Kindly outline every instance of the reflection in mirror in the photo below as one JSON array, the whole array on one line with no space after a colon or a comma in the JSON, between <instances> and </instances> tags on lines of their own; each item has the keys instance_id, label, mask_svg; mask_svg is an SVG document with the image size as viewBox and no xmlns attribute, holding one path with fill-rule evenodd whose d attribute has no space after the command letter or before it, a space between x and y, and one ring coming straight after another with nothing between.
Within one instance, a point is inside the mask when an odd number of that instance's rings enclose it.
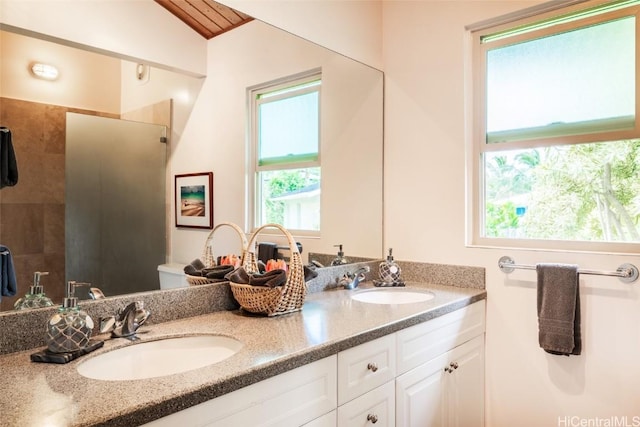
<instances>
[{"instance_id":1,"label":"reflection in mirror","mask_svg":"<svg viewBox=\"0 0 640 427\"><path fill-rule=\"evenodd\" d=\"M242 192L247 178L241 165L245 165L246 88L312 68L322 67L328 80L322 95L322 108L323 206L321 236L294 236L303 243L305 253L333 254L335 244L344 243L347 257L380 258L382 252L382 73L258 21L254 21L211 40L208 77L200 79L155 68L145 68L140 79L139 64L4 31L0 32L2 59L0 63L0 125L11 128L18 157L20 176L18 185L0 190L0 243L11 247L18 276L18 291L15 297L1 299L0 309L10 310L17 299L28 292L35 271L49 271L49 275L41 280L45 292L58 304L62 299L65 280L93 281L107 296L150 289L159 289L157 268L151 272L153 284L138 288L139 278L133 280L115 267L109 270L121 288L103 289L105 278L69 277L65 272L65 262L82 261L81 254L65 254L65 247L75 245L65 238L65 141L67 112L152 123L169 127L164 201L165 227L161 236L167 260L184 264L200 256L208 231L179 230L172 225L172 176L177 173L200 172L191 165L193 158L210 149L197 144L214 144L216 153L224 153L230 157L212 156L210 163L215 176L214 223L227 221L244 224L245 201L237 190ZM36 80L27 70L31 58L55 64L61 71L56 81ZM237 251L237 236L229 235L216 242L219 254ZM114 206L111 215L122 214L121 218L113 222L117 230L102 232L108 235L118 234L118 224L127 221L126 211L135 207ZM96 253L91 256L90 263L103 264L108 253ZM125 255L134 263L138 256L124 246ZM352 83L371 81L373 89ZM210 134L212 117L218 127Z\"/></svg>"},{"instance_id":2,"label":"reflection in mirror","mask_svg":"<svg viewBox=\"0 0 640 427\"><path fill-rule=\"evenodd\" d=\"M383 76L380 71L299 38L259 21L255 20L209 41L209 74L202 92L218 96L203 98L192 118L202 125L188 129L172 162L173 167L183 172L193 171L193 152L209 158L216 182L214 198L216 221L230 221L245 225L248 232L254 227L244 216L257 211L250 194L243 200L256 178L250 171L256 161L251 152L252 141L247 141L247 112L252 88L270 86L319 69L321 76L319 157L321 170L320 206L320 232L315 235L292 231L293 236L304 248L303 259L308 261L308 253L336 254L335 244L343 244L346 257L380 258L382 254L382 115ZM202 251L195 233L184 230L174 230L172 234L172 255L175 260L190 261ZM272 242L281 236L265 233L258 240ZM300 200L297 212L304 211ZM284 240L274 241L284 246Z\"/></svg>"},{"instance_id":3,"label":"reflection in mirror","mask_svg":"<svg viewBox=\"0 0 640 427\"><path fill-rule=\"evenodd\" d=\"M45 293L56 303L61 303L67 279L95 283L107 296L159 288L157 266L166 260L168 226L167 183L169 175L165 162L184 128L203 80L155 68L146 68L142 80L138 78L136 63L61 45L16 33L0 31L0 42L2 49L0 92L0 124L10 129L18 163L19 181L14 187L5 187L0 192L0 242L10 248L17 275L18 291L13 298L2 298L0 309L11 310L17 299L29 292L34 272L49 272L41 281ZM133 156L126 151L136 149L122 139L135 135L130 126L150 126L161 129L155 139L157 163L155 179L141 169L141 165L148 166L153 158L143 152ZM117 122L126 127L118 135L105 133L104 129L94 129L93 136L80 135L69 143L66 138L75 134L67 126L67 116L92 121ZM116 236L131 240L131 230L126 234L127 225L139 228L153 222L142 211L154 209L162 222L151 238L139 236L137 244L121 242L109 247ZM154 204L99 201L108 194L121 198L127 194L144 194L144 188L123 190L127 182L136 182L158 197ZM28 70L33 58L56 64L60 77L54 81L37 80ZM104 155L94 151L99 138L107 139L105 150L113 156L110 167ZM85 186L84 201L72 189ZM123 258L131 265L129 274L121 270ZM158 136L168 137L169 144L160 144ZM78 167L75 172L64 167L68 162ZM100 245L87 246L87 240L100 241ZM85 216L88 210L101 216ZM98 231L91 222L104 225ZM76 179L79 169L84 169L80 179ZM84 152L79 160L79 149Z\"/></svg>"},{"instance_id":4,"label":"reflection in mirror","mask_svg":"<svg viewBox=\"0 0 640 427\"><path fill-rule=\"evenodd\" d=\"M158 289L157 267L166 261L165 229L166 225L165 198L166 149L165 142L166 126L72 113L66 114L65 243L65 274L67 281L77 279L94 284L106 295L116 295L130 292L133 283L137 292Z\"/></svg>"}]
</instances>

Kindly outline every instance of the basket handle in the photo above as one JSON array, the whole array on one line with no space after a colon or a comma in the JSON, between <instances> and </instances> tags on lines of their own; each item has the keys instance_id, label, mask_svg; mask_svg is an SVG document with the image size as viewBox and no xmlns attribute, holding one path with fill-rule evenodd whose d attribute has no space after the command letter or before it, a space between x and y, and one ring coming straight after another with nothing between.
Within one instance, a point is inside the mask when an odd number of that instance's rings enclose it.
<instances>
[{"instance_id":1,"label":"basket handle","mask_svg":"<svg viewBox=\"0 0 640 427\"><path fill-rule=\"evenodd\" d=\"M298 247L293 237L288 230L279 224L274 223L270 223L262 226L257 229L256 230L251 237L247 246L247 251L252 252L251 248L255 243L255 241L259 233L265 229L270 228L276 228L280 230L284 235L286 237L292 253L299 253Z\"/></svg>"},{"instance_id":2,"label":"basket handle","mask_svg":"<svg viewBox=\"0 0 640 427\"><path fill-rule=\"evenodd\" d=\"M242 244L241 265L243 265L246 251L247 251L248 245L245 233L239 226L233 223L229 222L221 222L214 227L209 234L205 242L203 251L202 258L203 263L209 267L215 265L215 260L212 251L210 247L215 231L220 228L224 226L230 227L236 231L240 238Z\"/></svg>"},{"instance_id":3,"label":"basket handle","mask_svg":"<svg viewBox=\"0 0 640 427\"><path fill-rule=\"evenodd\" d=\"M293 237L288 230L279 224L273 223L269 223L257 228L250 238L245 251L246 255L242 263L243 267L250 272L256 272L258 271L255 253L252 249L260 232L268 228L275 228L281 231L286 238L290 247L291 255L290 264L294 259L299 261L293 265L298 264L302 265L301 260L301 256L299 252L298 247Z\"/></svg>"}]
</instances>

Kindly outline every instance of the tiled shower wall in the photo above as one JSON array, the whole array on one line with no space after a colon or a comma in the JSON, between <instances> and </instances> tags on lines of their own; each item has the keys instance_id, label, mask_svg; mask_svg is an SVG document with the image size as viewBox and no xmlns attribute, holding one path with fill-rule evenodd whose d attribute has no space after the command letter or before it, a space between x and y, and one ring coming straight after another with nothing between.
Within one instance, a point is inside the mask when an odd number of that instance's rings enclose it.
<instances>
[{"instance_id":1,"label":"tiled shower wall","mask_svg":"<svg viewBox=\"0 0 640 427\"><path fill-rule=\"evenodd\" d=\"M0 190L0 242L11 250L17 275L18 291L15 297L3 297L0 303L0 310L11 310L15 301L29 290L35 271L49 271L49 276L43 278L42 283L48 296L59 303L64 295L65 265L65 134L66 112L71 112L117 118L116 115L0 97L0 125L9 128L12 134L12 140L17 159L19 179L15 187L5 187Z\"/></svg>"}]
</instances>

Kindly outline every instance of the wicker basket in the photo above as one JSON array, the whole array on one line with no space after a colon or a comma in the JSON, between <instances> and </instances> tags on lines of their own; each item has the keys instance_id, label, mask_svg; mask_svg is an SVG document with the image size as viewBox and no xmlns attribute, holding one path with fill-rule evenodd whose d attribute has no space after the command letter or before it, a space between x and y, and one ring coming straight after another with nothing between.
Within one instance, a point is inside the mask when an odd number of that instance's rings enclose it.
<instances>
[{"instance_id":1,"label":"wicker basket","mask_svg":"<svg viewBox=\"0 0 640 427\"><path fill-rule=\"evenodd\" d=\"M250 250L258 234L266 228L278 228L286 237L290 246L291 256L285 285L272 288L229 282L234 297L243 309L252 313L265 314L269 316L276 316L301 310L307 291L304 276L304 271L300 253L292 236L285 228L278 224L266 224L256 230L250 239L244 259L243 266L248 273L254 273L258 271L255 253Z\"/></svg>"},{"instance_id":2,"label":"wicker basket","mask_svg":"<svg viewBox=\"0 0 640 427\"><path fill-rule=\"evenodd\" d=\"M213 250L212 248L214 232L221 227L226 226L233 228L237 233L241 239L242 245L241 264L244 264L244 260L247 247L247 240L245 234L241 228L234 223L226 222L222 222L214 227L209 234L204 246L201 260L206 267L212 267L216 265L216 260L213 254ZM206 278L208 277L186 275L187 282L191 285L200 285L213 283L216 281Z\"/></svg>"}]
</instances>

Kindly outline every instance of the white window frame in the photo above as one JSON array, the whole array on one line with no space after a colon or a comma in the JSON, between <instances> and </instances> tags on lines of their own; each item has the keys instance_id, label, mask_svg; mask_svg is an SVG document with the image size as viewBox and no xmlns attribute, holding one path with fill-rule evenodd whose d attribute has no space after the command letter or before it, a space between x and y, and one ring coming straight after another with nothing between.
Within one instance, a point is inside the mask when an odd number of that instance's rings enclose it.
<instances>
[{"instance_id":1,"label":"white window frame","mask_svg":"<svg viewBox=\"0 0 640 427\"><path fill-rule=\"evenodd\" d=\"M320 68L311 70L260 84L247 88L247 98L249 115L248 120L248 140L247 183L247 221L250 230L255 231L260 215L260 207L258 203L260 188L258 184L258 173L273 170L297 169L315 167L321 167L321 133L322 123L321 119L322 87L322 72ZM319 125L318 134L318 151L317 160L265 165L258 165L259 155L258 114L259 98L261 94L274 92L320 80L320 84L311 89L303 88L293 91L287 91L286 96L276 95L269 97L270 101L278 98L283 99L313 91L317 91L319 96L318 105L318 121ZM297 235L302 236L320 236L320 230L294 230L288 229ZM322 177L320 186L322 189ZM269 229L264 232L269 233Z\"/></svg>"},{"instance_id":2,"label":"white window frame","mask_svg":"<svg viewBox=\"0 0 640 427\"><path fill-rule=\"evenodd\" d=\"M597 15L534 30L509 38L509 42L519 42L572 29L622 16L636 15L636 119L634 128L624 130L602 131L595 133L557 137L547 137L543 134L533 139L495 143L486 143L486 53L488 45L480 43L481 38L491 34L499 33L515 27L526 26L558 16L562 16L583 10L619 2L603 1L581 1L569 0L562 2L550 2L509 15L478 23L467 27L467 53L468 63L472 65L467 68L466 76L467 83L472 92L468 93L466 112L467 122L467 194L466 198L467 212L467 222L466 226L467 246L474 247L490 247L609 253L637 254L640 250L640 244L620 242L598 242L557 240L494 238L482 236L485 220L483 171L484 167L482 154L488 152L595 142L613 141L640 138L640 5L615 10ZM506 40L489 45L493 48L499 43L505 44Z\"/></svg>"}]
</instances>

